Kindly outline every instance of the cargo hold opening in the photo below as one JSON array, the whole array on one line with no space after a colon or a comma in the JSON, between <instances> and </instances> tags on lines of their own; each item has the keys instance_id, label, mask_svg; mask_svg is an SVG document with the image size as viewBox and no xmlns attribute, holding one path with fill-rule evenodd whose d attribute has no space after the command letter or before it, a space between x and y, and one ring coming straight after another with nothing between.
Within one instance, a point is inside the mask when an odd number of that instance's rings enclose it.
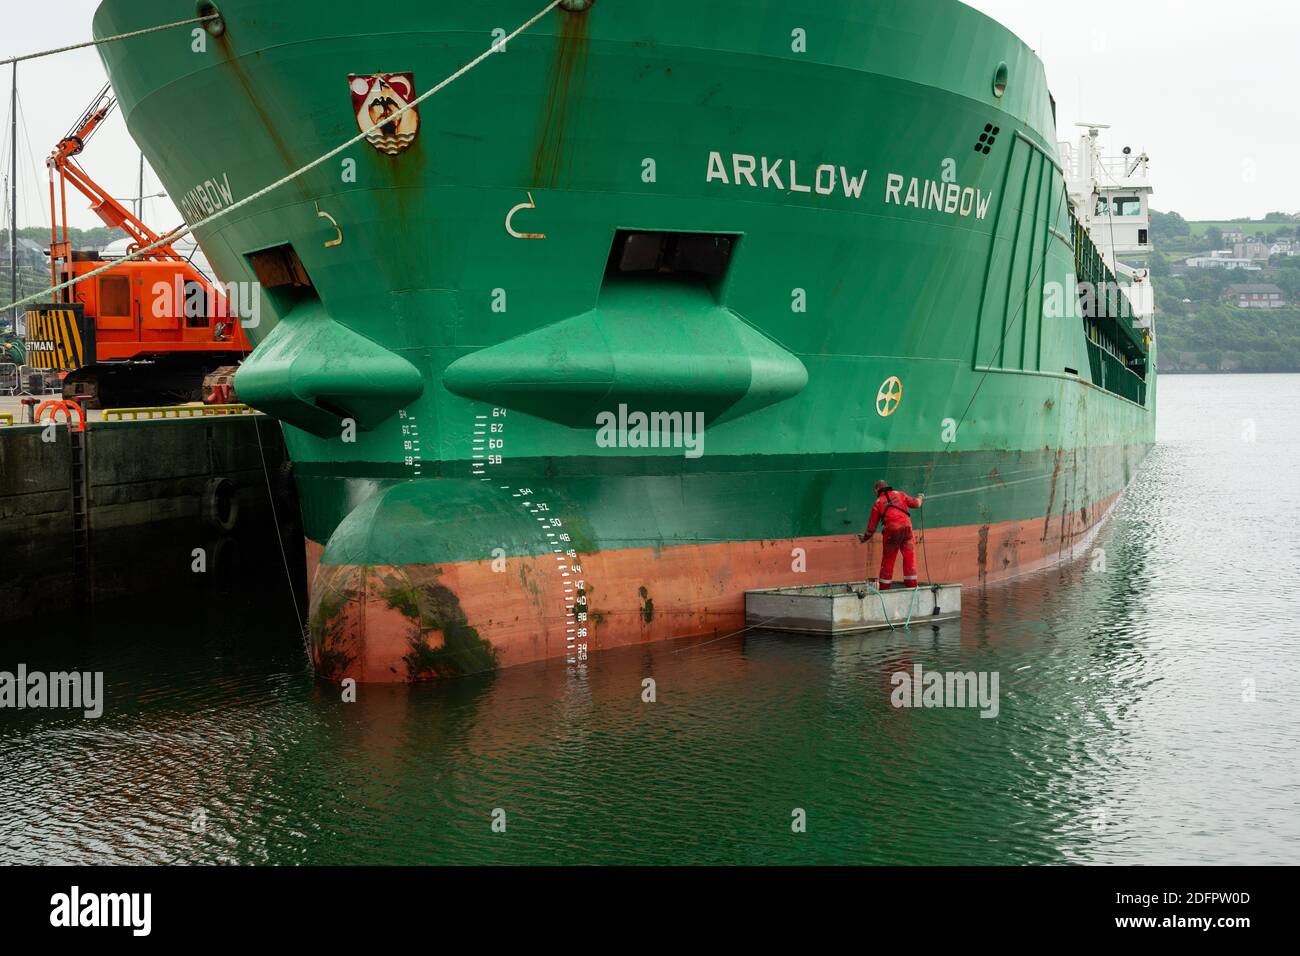
<instances>
[{"instance_id":1,"label":"cargo hold opening","mask_svg":"<svg viewBox=\"0 0 1300 956\"><path fill-rule=\"evenodd\" d=\"M615 234L605 272L606 282L622 277L671 281L702 282L719 295L741 236L733 234L632 230L620 229Z\"/></svg>"},{"instance_id":2,"label":"cargo hold opening","mask_svg":"<svg viewBox=\"0 0 1300 956\"><path fill-rule=\"evenodd\" d=\"M300 258L291 244L287 243L244 254L254 272L258 283L266 294L277 315L281 317L295 306L308 299L318 298L314 285Z\"/></svg>"}]
</instances>

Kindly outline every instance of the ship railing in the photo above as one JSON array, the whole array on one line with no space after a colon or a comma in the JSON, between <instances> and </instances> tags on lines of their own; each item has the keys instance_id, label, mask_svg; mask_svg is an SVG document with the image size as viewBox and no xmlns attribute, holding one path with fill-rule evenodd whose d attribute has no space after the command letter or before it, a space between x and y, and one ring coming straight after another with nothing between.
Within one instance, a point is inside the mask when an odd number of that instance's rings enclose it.
<instances>
[{"instance_id":1,"label":"ship railing","mask_svg":"<svg viewBox=\"0 0 1300 956\"><path fill-rule=\"evenodd\" d=\"M1141 188L1149 186L1149 173L1147 163L1142 157L1128 156L1094 156L1090 176L1086 176L1080 160L1082 156L1076 149L1074 144L1068 141L1057 141L1057 150L1061 166L1067 173L1067 179L1093 179L1104 188Z\"/></svg>"},{"instance_id":2,"label":"ship railing","mask_svg":"<svg viewBox=\"0 0 1300 956\"><path fill-rule=\"evenodd\" d=\"M1108 306L1109 297L1095 294L1097 289L1120 288L1118 277L1109 267L1089 235L1086 227L1071 213L1074 242L1076 279L1080 284L1089 283L1094 291L1093 305L1102 307L1102 314L1088 317L1087 343L1092 383L1139 404L1145 404L1146 382L1146 367L1149 360L1149 348L1144 331L1138 328L1123 313L1130 300L1126 290L1117 316L1112 315ZM1094 341L1093 330L1109 339L1115 350L1105 348L1100 342ZM1128 366L1130 360L1142 366L1141 373Z\"/></svg>"},{"instance_id":3,"label":"ship railing","mask_svg":"<svg viewBox=\"0 0 1300 956\"><path fill-rule=\"evenodd\" d=\"M1108 178L1123 185L1127 181L1135 185L1140 181L1148 180L1148 174L1144 163L1141 159L1130 156L1114 156L1110 157L1097 157L1097 167L1106 174Z\"/></svg>"},{"instance_id":4,"label":"ship railing","mask_svg":"<svg viewBox=\"0 0 1300 956\"><path fill-rule=\"evenodd\" d=\"M0 394L15 395L20 387L20 380L18 366L13 363L0 363Z\"/></svg>"},{"instance_id":5,"label":"ship railing","mask_svg":"<svg viewBox=\"0 0 1300 956\"><path fill-rule=\"evenodd\" d=\"M1123 290L1125 300L1132 309L1133 304L1128 291L1115 272L1106 263L1104 258L1081 221L1071 213L1071 223L1074 236L1075 268L1076 281L1081 285L1088 284L1095 290L1115 288ZM1127 336L1130 342L1144 351L1139 337L1130 329ZM1107 315L1106 318L1116 319L1117 317ZM1121 327L1126 323L1116 322Z\"/></svg>"},{"instance_id":6,"label":"ship railing","mask_svg":"<svg viewBox=\"0 0 1300 956\"><path fill-rule=\"evenodd\" d=\"M1087 344L1093 382L1108 391L1141 405L1145 405L1146 382L1120 359L1096 343L1089 341Z\"/></svg>"},{"instance_id":7,"label":"ship railing","mask_svg":"<svg viewBox=\"0 0 1300 956\"><path fill-rule=\"evenodd\" d=\"M175 406L148 406L105 409L103 413L103 421L170 419L249 414L256 414L255 410L245 404L224 404L202 405L192 404Z\"/></svg>"},{"instance_id":8,"label":"ship railing","mask_svg":"<svg viewBox=\"0 0 1300 956\"><path fill-rule=\"evenodd\" d=\"M1068 178L1074 178L1077 174L1077 167L1075 159L1074 148L1073 144L1068 141L1057 141L1057 148L1058 154L1061 165L1069 174Z\"/></svg>"}]
</instances>

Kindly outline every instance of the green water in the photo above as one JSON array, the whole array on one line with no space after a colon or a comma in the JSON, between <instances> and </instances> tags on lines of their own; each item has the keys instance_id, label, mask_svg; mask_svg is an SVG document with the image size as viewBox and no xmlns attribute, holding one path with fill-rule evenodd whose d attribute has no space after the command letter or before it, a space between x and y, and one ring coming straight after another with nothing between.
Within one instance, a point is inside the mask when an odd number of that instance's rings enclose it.
<instances>
[{"instance_id":1,"label":"green water","mask_svg":"<svg viewBox=\"0 0 1300 956\"><path fill-rule=\"evenodd\" d=\"M982 594L968 590L960 624L832 640L754 633L703 644L676 644L597 655L582 672L562 664L522 668L436 687L364 687L353 705L308 675L282 582L269 576L254 603L217 597L166 610L141 604L99 622L93 633L0 634L0 668L105 670L107 710L97 722L61 712L0 711L0 862L486 863L1300 863L1300 626L1296 620L1300 514L1300 376L1164 377L1158 443L1096 544L1104 554ZM999 714L983 720L975 709L903 709L890 706L892 673L925 669L999 673ZM642 702L643 678L655 679L656 703ZM806 814L806 833L791 830L796 809ZM505 833L492 830L496 809L504 811Z\"/></svg>"}]
</instances>

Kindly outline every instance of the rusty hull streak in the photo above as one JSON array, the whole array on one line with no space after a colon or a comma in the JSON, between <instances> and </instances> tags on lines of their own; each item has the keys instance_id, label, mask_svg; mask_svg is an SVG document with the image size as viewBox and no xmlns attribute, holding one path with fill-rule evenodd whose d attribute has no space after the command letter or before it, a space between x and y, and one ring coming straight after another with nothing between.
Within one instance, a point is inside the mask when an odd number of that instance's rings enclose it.
<instances>
[{"instance_id":1,"label":"rusty hull streak","mask_svg":"<svg viewBox=\"0 0 1300 956\"><path fill-rule=\"evenodd\" d=\"M1058 448L1055 458L1054 468L1051 478L1049 496L1049 502L1044 517L1043 533L1041 540L1046 541L1049 534L1049 528L1056 497L1063 453L1063 448Z\"/></svg>"},{"instance_id":2,"label":"rusty hull streak","mask_svg":"<svg viewBox=\"0 0 1300 956\"><path fill-rule=\"evenodd\" d=\"M588 56L588 23L591 12L579 16L556 11L560 21L559 41L555 51L549 86L544 102L540 128L533 160L532 176L535 186L556 187L563 166L567 165L564 146L570 118L569 113L574 95L573 86L585 73Z\"/></svg>"},{"instance_id":3,"label":"rusty hull streak","mask_svg":"<svg viewBox=\"0 0 1300 956\"><path fill-rule=\"evenodd\" d=\"M643 584L639 589L639 596L641 600L640 616L644 625L648 625L652 623L654 618L654 604L653 600L650 596L646 587Z\"/></svg>"},{"instance_id":4,"label":"rusty hull streak","mask_svg":"<svg viewBox=\"0 0 1300 956\"><path fill-rule=\"evenodd\" d=\"M263 105L249 77L239 61L239 57L230 44L228 29L214 39L223 61L231 70L258 116L261 125L271 140L276 150L286 167L285 172L291 172L301 165L293 157L277 129L273 120ZM313 198L300 178L293 180L292 184L305 201Z\"/></svg>"}]
</instances>

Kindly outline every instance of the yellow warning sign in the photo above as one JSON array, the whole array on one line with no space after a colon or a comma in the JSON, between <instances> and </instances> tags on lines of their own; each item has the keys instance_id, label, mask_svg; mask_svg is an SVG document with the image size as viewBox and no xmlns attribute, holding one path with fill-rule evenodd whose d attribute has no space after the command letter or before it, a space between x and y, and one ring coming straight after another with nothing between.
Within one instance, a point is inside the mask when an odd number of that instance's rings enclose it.
<instances>
[{"instance_id":1,"label":"yellow warning sign","mask_svg":"<svg viewBox=\"0 0 1300 956\"><path fill-rule=\"evenodd\" d=\"M95 361L93 325L87 330L82 306L78 304L35 305L26 311L26 363L29 367L54 370L74 370Z\"/></svg>"}]
</instances>

